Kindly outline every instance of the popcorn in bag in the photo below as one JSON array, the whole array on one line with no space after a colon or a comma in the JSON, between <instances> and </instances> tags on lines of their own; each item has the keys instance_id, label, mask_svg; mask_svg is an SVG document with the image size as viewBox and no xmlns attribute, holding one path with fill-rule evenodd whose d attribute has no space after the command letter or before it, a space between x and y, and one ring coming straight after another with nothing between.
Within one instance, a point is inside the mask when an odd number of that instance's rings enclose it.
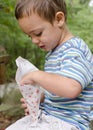
<instances>
[{"instance_id":1,"label":"popcorn in bag","mask_svg":"<svg viewBox=\"0 0 93 130\"><path fill-rule=\"evenodd\" d=\"M21 92L23 96L27 103L27 106L29 110L29 113L31 117L31 121L32 123L37 122L38 118L39 111L39 107L41 95L42 92L39 85L34 85L36 86L30 85L28 85L20 86L20 81L23 76L28 73L34 71L38 70L34 65L27 60L19 56L16 60L16 64L18 68L16 74L16 78L15 78Z\"/></svg>"}]
</instances>

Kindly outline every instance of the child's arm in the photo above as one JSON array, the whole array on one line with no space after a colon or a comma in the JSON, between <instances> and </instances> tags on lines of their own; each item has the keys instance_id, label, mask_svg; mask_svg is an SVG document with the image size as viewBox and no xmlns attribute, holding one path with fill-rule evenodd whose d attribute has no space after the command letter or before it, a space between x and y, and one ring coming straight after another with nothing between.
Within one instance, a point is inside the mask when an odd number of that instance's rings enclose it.
<instances>
[{"instance_id":1,"label":"child's arm","mask_svg":"<svg viewBox=\"0 0 93 130\"><path fill-rule=\"evenodd\" d=\"M62 75L48 73L43 71L37 70L39 71L35 71L28 74L23 77L21 81L21 85L28 84L32 84L36 83L38 84L48 91L55 94L59 96L70 98L74 98L78 96L81 93L82 89L81 84L75 80L73 79L61 76Z\"/></svg>"}]
</instances>

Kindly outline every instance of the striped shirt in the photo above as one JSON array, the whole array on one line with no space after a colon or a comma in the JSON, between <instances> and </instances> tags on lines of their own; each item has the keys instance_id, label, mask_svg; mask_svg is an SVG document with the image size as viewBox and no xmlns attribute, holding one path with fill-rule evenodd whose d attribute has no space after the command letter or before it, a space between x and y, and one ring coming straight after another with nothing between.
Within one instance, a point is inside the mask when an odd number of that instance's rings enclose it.
<instances>
[{"instance_id":1,"label":"striped shirt","mask_svg":"<svg viewBox=\"0 0 93 130\"><path fill-rule=\"evenodd\" d=\"M93 104L93 63L93 57L88 47L83 40L77 37L73 37L73 38L58 46L53 50L47 54L45 62L45 71L50 73L54 73L67 77L71 78L77 81L81 84L82 88L82 91L80 95L74 99L60 97L45 90L45 99L43 104L43 108L45 113L56 117L60 119L70 123L74 125L82 130L88 130L90 121L93 119L93 114L92 110Z\"/></svg>"}]
</instances>

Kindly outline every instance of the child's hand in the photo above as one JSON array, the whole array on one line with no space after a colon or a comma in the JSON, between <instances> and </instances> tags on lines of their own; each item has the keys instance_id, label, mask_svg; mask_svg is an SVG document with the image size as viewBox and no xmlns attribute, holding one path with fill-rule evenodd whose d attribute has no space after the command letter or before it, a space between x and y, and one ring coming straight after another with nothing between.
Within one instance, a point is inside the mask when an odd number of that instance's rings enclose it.
<instances>
[{"instance_id":1,"label":"child's hand","mask_svg":"<svg viewBox=\"0 0 93 130\"><path fill-rule=\"evenodd\" d=\"M37 70L35 71L33 71L23 76L20 82L21 87L22 86L30 84L35 85L37 83L36 80L36 76L40 74L38 73L41 71Z\"/></svg>"},{"instance_id":2,"label":"child's hand","mask_svg":"<svg viewBox=\"0 0 93 130\"><path fill-rule=\"evenodd\" d=\"M22 104L22 108L24 109L25 115L29 115L29 110L28 110L26 102L24 98L21 98L20 100Z\"/></svg>"}]
</instances>

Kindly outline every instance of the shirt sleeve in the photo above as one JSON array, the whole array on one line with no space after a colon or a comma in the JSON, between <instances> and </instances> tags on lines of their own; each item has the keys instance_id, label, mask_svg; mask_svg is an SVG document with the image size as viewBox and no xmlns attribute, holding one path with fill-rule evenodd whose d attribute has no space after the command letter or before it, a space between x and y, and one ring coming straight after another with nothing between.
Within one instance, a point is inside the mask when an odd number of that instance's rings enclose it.
<instances>
[{"instance_id":1,"label":"shirt sleeve","mask_svg":"<svg viewBox=\"0 0 93 130\"><path fill-rule=\"evenodd\" d=\"M60 75L71 78L77 81L82 85L83 89L90 83L93 78L93 64L87 60L87 59L82 51L76 48L70 48L65 51L63 53L61 61L61 69L59 73L60 73Z\"/></svg>"}]
</instances>

